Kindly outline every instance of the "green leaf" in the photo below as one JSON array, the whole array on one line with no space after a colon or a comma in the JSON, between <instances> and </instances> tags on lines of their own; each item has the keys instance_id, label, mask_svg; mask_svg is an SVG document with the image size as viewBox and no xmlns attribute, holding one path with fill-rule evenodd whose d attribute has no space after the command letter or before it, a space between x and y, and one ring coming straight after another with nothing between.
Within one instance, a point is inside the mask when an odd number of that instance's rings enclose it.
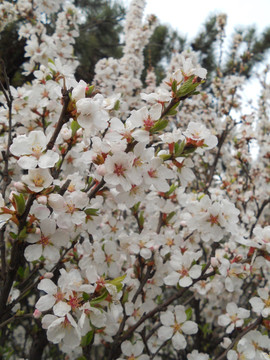
<instances>
[{"instance_id":1,"label":"green leaf","mask_svg":"<svg viewBox=\"0 0 270 360\"><path fill-rule=\"evenodd\" d=\"M185 97L192 94L200 83L197 82L193 83L193 79L196 77L193 75L181 86L177 92L177 97Z\"/></svg>"},{"instance_id":2,"label":"green leaf","mask_svg":"<svg viewBox=\"0 0 270 360\"><path fill-rule=\"evenodd\" d=\"M80 126L77 121L72 121L71 124L72 135L73 137L76 133L79 128L80 130Z\"/></svg>"},{"instance_id":3,"label":"green leaf","mask_svg":"<svg viewBox=\"0 0 270 360\"><path fill-rule=\"evenodd\" d=\"M91 87L90 85L86 91L85 95L87 96L85 97L90 97L94 89L94 85L91 85Z\"/></svg>"},{"instance_id":4,"label":"green leaf","mask_svg":"<svg viewBox=\"0 0 270 360\"><path fill-rule=\"evenodd\" d=\"M167 112L166 116L167 115L174 116L177 114L177 110L171 109Z\"/></svg>"},{"instance_id":5,"label":"green leaf","mask_svg":"<svg viewBox=\"0 0 270 360\"><path fill-rule=\"evenodd\" d=\"M191 307L189 308L185 311L187 317L186 321L190 320L192 316L192 308Z\"/></svg>"},{"instance_id":6,"label":"green leaf","mask_svg":"<svg viewBox=\"0 0 270 360\"><path fill-rule=\"evenodd\" d=\"M150 130L151 134L152 133L158 132L164 130L166 128L168 124L168 120L162 119L161 119L157 121Z\"/></svg>"},{"instance_id":7,"label":"green leaf","mask_svg":"<svg viewBox=\"0 0 270 360\"><path fill-rule=\"evenodd\" d=\"M81 344L82 347L85 347L90 344L93 338L94 334L94 330L90 330L92 331L89 331L86 335L82 337Z\"/></svg>"},{"instance_id":8,"label":"green leaf","mask_svg":"<svg viewBox=\"0 0 270 360\"><path fill-rule=\"evenodd\" d=\"M51 64L55 65L54 61L50 58L48 58L48 63L53 63Z\"/></svg>"},{"instance_id":9,"label":"green leaf","mask_svg":"<svg viewBox=\"0 0 270 360\"><path fill-rule=\"evenodd\" d=\"M136 214L138 212L140 204L140 202L137 203L131 208L134 214Z\"/></svg>"},{"instance_id":10,"label":"green leaf","mask_svg":"<svg viewBox=\"0 0 270 360\"><path fill-rule=\"evenodd\" d=\"M122 283L126 276L126 274L122 275L124 276L118 277L116 278L108 282L108 283L113 285L116 286L117 290L117 292L120 292L121 291L123 287L123 283Z\"/></svg>"},{"instance_id":11,"label":"green leaf","mask_svg":"<svg viewBox=\"0 0 270 360\"><path fill-rule=\"evenodd\" d=\"M144 218L143 214L144 216L144 211L142 211L139 216L139 222L140 228L143 228L144 222Z\"/></svg>"},{"instance_id":12,"label":"green leaf","mask_svg":"<svg viewBox=\"0 0 270 360\"><path fill-rule=\"evenodd\" d=\"M171 154L162 154L158 156L164 161L170 160L171 158Z\"/></svg>"},{"instance_id":13,"label":"green leaf","mask_svg":"<svg viewBox=\"0 0 270 360\"><path fill-rule=\"evenodd\" d=\"M16 209L18 214L21 215L24 213L25 209L25 200L23 194L18 195L14 194L13 195L16 205Z\"/></svg>"},{"instance_id":14,"label":"green leaf","mask_svg":"<svg viewBox=\"0 0 270 360\"><path fill-rule=\"evenodd\" d=\"M122 275L124 276L121 276L109 281L108 283L115 285L119 284L123 282L126 276L126 274Z\"/></svg>"},{"instance_id":15,"label":"green leaf","mask_svg":"<svg viewBox=\"0 0 270 360\"><path fill-rule=\"evenodd\" d=\"M190 154L191 154L198 148L194 146L194 147L192 146L190 147L185 148L182 154L181 155L185 157L189 155Z\"/></svg>"},{"instance_id":16,"label":"green leaf","mask_svg":"<svg viewBox=\"0 0 270 360\"><path fill-rule=\"evenodd\" d=\"M17 273L23 280L24 276L24 270L22 266L20 266L17 271Z\"/></svg>"},{"instance_id":17,"label":"green leaf","mask_svg":"<svg viewBox=\"0 0 270 360\"><path fill-rule=\"evenodd\" d=\"M20 232L18 235L19 240L20 239L22 239L26 238L27 234L26 227L26 225Z\"/></svg>"},{"instance_id":18,"label":"green leaf","mask_svg":"<svg viewBox=\"0 0 270 360\"><path fill-rule=\"evenodd\" d=\"M171 87L172 90L175 94L177 90L177 81L175 80L173 80Z\"/></svg>"},{"instance_id":19,"label":"green leaf","mask_svg":"<svg viewBox=\"0 0 270 360\"><path fill-rule=\"evenodd\" d=\"M17 238L17 234L13 232L10 232L9 234L12 239L16 240Z\"/></svg>"},{"instance_id":20,"label":"green leaf","mask_svg":"<svg viewBox=\"0 0 270 360\"><path fill-rule=\"evenodd\" d=\"M97 211L98 213L99 209L89 208L87 209L84 210L84 211L86 215L94 216L98 216Z\"/></svg>"},{"instance_id":21,"label":"green leaf","mask_svg":"<svg viewBox=\"0 0 270 360\"><path fill-rule=\"evenodd\" d=\"M171 188L166 192L166 196L169 197L174 191L177 187L175 184L173 184L169 187Z\"/></svg>"},{"instance_id":22,"label":"green leaf","mask_svg":"<svg viewBox=\"0 0 270 360\"><path fill-rule=\"evenodd\" d=\"M129 292L128 291L124 291L122 298L121 303L124 304L128 301L129 296Z\"/></svg>"},{"instance_id":23,"label":"green leaf","mask_svg":"<svg viewBox=\"0 0 270 360\"><path fill-rule=\"evenodd\" d=\"M120 106L120 100L117 100L115 103L114 108L112 108L116 111L119 110Z\"/></svg>"},{"instance_id":24,"label":"green leaf","mask_svg":"<svg viewBox=\"0 0 270 360\"><path fill-rule=\"evenodd\" d=\"M90 305L93 306L97 304L98 304L104 300L105 300L108 295L108 291L106 289L99 297L95 298L94 299L90 301Z\"/></svg>"},{"instance_id":25,"label":"green leaf","mask_svg":"<svg viewBox=\"0 0 270 360\"><path fill-rule=\"evenodd\" d=\"M165 114L167 115L176 115L177 113L177 108L179 105L180 101L179 101L174 105L172 106L170 110Z\"/></svg>"},{"instance_id":26,"label":"green leaf","mask_svg":"<svg viewBox=\"0 0 270 360\"><path fill-rule=\"evenodd\" d=\"M83 293L83 299L84 301L88 301L90 299L90 295L84 292Z\"/></svg>"},{"instance_id":27,"label":"green leaf","mask_svg":"<svg viewBox=\"0 0 270 360\"><path fill-rule=\"evenodd\" d=\"M176 213L177 212L172 211L174 212L172 212L167 216L166 221L168 222L173 218Z\"/></svg>"},{"instance_id":28,"label":"green leaf","mask_svg":"<svg viewBox=\"0 0 270 360\"><path fill-rule=\"evenodd\" d=\"M177 152L175 148L175 157L179 157L182 153L185 147L186 143L187 142L183 141L179 143L174 144L177 145L175 144L179 145L177 147Z\"/></svg>"}]
</instances>

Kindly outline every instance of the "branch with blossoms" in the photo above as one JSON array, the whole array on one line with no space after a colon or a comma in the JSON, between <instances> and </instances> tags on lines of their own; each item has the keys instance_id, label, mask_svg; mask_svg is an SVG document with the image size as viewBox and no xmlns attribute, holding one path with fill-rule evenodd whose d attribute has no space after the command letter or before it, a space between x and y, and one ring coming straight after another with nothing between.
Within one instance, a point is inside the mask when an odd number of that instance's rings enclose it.
<instances>
[{"instance_id":1,"label":"branch with blossoms","mask_svg":"<svg viewBox=\"0 0 270 360\"><path fill-rule=\"evenodd\" d=\"M1 238L0 355L6 358L15 347L17 357L54 359L56 352L61 360L66 357L83 360L95 357L107 359L134 359L175 358L193 360L224 359L233 360L249 353L249 358L258 359L269 351L269 337L264 333L269 327L269 188L269 150L267 144L267 107L269 94L265 83L261 104L256 115L257 135L253 133L253 115L243 114L239 90L244 83L242 73L223 76L220 67L210 89L201 93L197 90L205 82L207 71L199 65L196 53L188 51L173 55L166 78L156 87L154 74L148 73L148 87L144 88L140 78L143 67L143 48L154 30L156 19L152 17L142 21L144 1L132 1L126 20L124 54L121 59L106 59L98 62L93 85L73 78L77 63L71 49L77 32L78 11L72 4L34 3L31 8L5 2L0 8L10 21L18 16L34 17L34 21L20 26L19 32L26 40L24 71L33 74L33 81L19 88L1 86L0 100L8 111L0 112L0 122L4 130L0 145L4 160L0 165L0 172L9 176L1 178L0 217ZM57 11L55 33L47 35L44 12L49 15ZM250 143L256 136L260 150L257 161L253 162ZM216 24L220 39L224 36L224 17L219 17ZM23 347L15 337L25 339Z\"/></svg>"}]
</instances>

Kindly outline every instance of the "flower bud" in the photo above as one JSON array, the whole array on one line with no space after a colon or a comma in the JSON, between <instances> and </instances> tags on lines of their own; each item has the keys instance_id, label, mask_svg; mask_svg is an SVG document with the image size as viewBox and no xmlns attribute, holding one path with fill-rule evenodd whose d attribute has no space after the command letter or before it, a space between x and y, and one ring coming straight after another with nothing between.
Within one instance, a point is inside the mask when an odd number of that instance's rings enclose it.
<instances>
[{"instance_id":1,"label":"flower bud","mask_svg":"<svg viewBox=\"0 0 270 360\"><path fill-rule=\"evenodd\" d=\"M53 277L53 273L51 272L46 272L43 276L43 278L50 279Z\"/></svg>"},{"instance_id":2,"label":"flower bud","mask_svg":"<svg viewBox=\"0 0 270 360\"><path fill-rule=\"evenodd\" d=\"M97 168L97 170L96 170L98 175L103 176L106 174L106 169L103 163L101 166L100 164Z\"/></svg>"},{"instance_id":3,"label":"flower bud","mask_svg":"<svg viewBox=\"0 0 270 360\"><path fill-rule=\"evenodd\" d=\"M16 189L18 192L22 192L25 191L25 185L21 182L16 182L13 184Z\"/></svg>"},{"instance_id":4,"label":"flower bud","mask_svg":"<svg viewBox=\"0 0 270 360\"><path fill-rule=\"evenodd\" d=\"M37 201L39 204L46 205L47 203L47 197L45 196L39 196L38 198L37 196Z\"/></svg>"},{"instance_id":5,"label":"flower bud","mask_svg":"<svg viewBox=\"0 0 270 360\"><path fill-rule=\"evenodd\" d=\"M211 266L214 268L218 267L219 263L217 259L215 257L211 257Z\"/></svg>"},{"instance_id":6,"label":"flower bud","mask_svg":"<svg viewBox=\"0 0 270 360\"><path fill-rule=\"evenodd\" d=\"M35 319L39 319L41 317L42 313L37 309L36 308L33 314L33 316Z\"/></svg>"}]
</instances>

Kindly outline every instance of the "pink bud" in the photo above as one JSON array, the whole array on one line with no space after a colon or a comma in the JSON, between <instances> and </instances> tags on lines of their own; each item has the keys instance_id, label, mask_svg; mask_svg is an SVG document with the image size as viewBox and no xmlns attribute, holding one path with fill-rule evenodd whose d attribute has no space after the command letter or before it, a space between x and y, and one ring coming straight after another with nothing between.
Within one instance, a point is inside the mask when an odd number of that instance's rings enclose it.
<instances>
[{"instance_id":1,"label":"pink bud","mask_svg":"<svg viewBox=\"0 0 270 360\"><path fill-rule=\"evenodd\" d=\"M42 314L38 309L35 309L34 314L33 312L33 317L36 319L40 318Z\"/></svg>"},{"instance_id":2,"label":"pink bud","mask_svg":"<svg viewBox=\"0 0 270 360\"><path fill-rule=\"evenodd\" d=\"M53 273L51 272L46 272L43 276L43 278L51 279L53 277Z\"/></svg>"},{"instance_id":3,"label":"pink bud","mask_svg":"<svg viewBox=\"0 0 270 360\"><path fill-rule=\"evenodd\" d=\"M220 345L224 348L227 349L229 345L230 345L232 341L229 339L231 338L225 337Z\"/></svg>"},{"instance_id":4,"label":"pink bud","mask_svg":"<svg viewBox=\"0 0 270 360\"><path fill-rule=\"evenodd\" d=\"M13 184L17 191L21 192L25 191L25 185L21 182L16 182Z\"/></svg>"},{"instance_id":5,"label":"pink bud","mask_svg":"<svg viewBox=\"0 0 270 360\"><path fill-rule=\"evenodd\" d=\"M101 166L100 164L97 168L97 170L96 170L98 175L103 176L106 174L106 169L103 163Z\"/></svg>"},{"instance_id":6,"label":"pink bud","mask_svg":"<svg viewBox=\"0 0 270 360\"><path fill-rule=\"evenodd\" d=\"M71 138L72 134L72 130L67 128L62 128L60 133L61 133L62 138L65 140L69 140Z\"/></svg>"},{"instance_id":7,"label":"pink bud","mask_svg":"<svg viewBox=\"0 0 270 360\"><path fill-rule=\"evenodd\" d=\"M47 197L45 196L39 196L38 198L37 196L37 201L39 204L46 205L47 203Z\"/></svg>"},{"instance_id":8,"label":"pink bud","mask_svg":"<svg viewBox=\"0 0 270 360\"><path fill-rule=\"evenodd\" d=\"M12 201L13 201L13 195L17 193L15 191L11 191L9 195L9 200Z\"/></svg>"},{"instance_id":9,"label":"pink bud","mask_svg":"<svg viewBox=\"0 0 270 360\"><path fill-rule=\"evenodd\" d=\"M211 264L213 268L214 268L218 267L219 263L217 259L215 257L211 257Z\"/></svg>"},{"instance_id":10,"label":"pink bud","mask_svg":"<svg viewBox=\"0 0 270 360\"><path fill-rule=\"evenodd\" d=\"M83 134L83 129L81 128L77 130L77 134L78 136L82 136Z\"/></svg>"}]
</instances>

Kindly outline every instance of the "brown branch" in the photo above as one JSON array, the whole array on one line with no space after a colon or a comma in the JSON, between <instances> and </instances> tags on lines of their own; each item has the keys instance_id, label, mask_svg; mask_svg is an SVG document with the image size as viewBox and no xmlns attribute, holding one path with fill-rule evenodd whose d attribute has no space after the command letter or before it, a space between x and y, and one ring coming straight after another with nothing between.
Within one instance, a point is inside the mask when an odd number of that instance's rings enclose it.
<instances>
[{"instance_id":1,"label":"brown branch","mask_svg":"<svg viewBox=\"0 0 270 360\"><path fill-rule=\"evenodd\" d=\"M103 178L102 179L99 184L95 187L94 187L92 191L90 192L89 197L91 199L96 196L96 195L101 188L105 185L105 182Z\"/></svg>"},{"instance_id":2,"label":"brown branch","mask_svg":"<svg viewBox=\"0 0 270 360\"><path fill-rule=\"evenodd\" d=\"M25 262L23 254L25 246L25 242L20 239L19 235L25 226L29 212L35 198L35 194L31 194L28 199L25 209L24 213L19 217L18 216L19 224L18 229L17 238L12 248L11 253L10 262L8 268L7 275L1 292L0 299L0 319L5 312L7 300L18 270L22 260L22 258Z\"/></svg>"},{"instance_id":3,"label":"brown branch","mask_svg":"<svg viewBox=\"0 0 270 360\"><path fill-rule=\"evenodd\" d=\"M1 261L1 277L3 281L4 281L6 274L6 252L5 239L4 237L5 233L6 225L4 225L0 232L0 243Z\"/></svg>"},{"instance_id":4,"label":"brown branch","mask_svg":"<svg viewBox=\"0 0 270 360\"><path fill-rule=\"evenodd\" d=\"M72 88L68 90L62 89L62 97L63 105L61 113L54 132L52 135L50 140L47 145L46 150L50 150L52 149L59 134L61 130L63 125L69 120L70 116L69 112L68 111L68 107L70 99L70 95L73 89Z\"/></svg>"},{"instance_id":5,"label":"brown branch","mask_svg":"<svg viewBox=\"0 0 270 360\"><path fill-rule=\"evenodd\" d=\"M33 318L33 314L31 313L27 314L19 315L16 314L11 317L0 324L0 329L1 329L10 323L11 323L16 320L18 319L21 320L27 318Z\"/></svg>"},{"instance_id":6,"label":"brown branch","mask_svg":"<svg viewBox=\"0 0 270 360\"><path fill-rule=\"evenodd\" d=\"M264 209L270 202L270 198L268 199L264 200L261 206L258 210L255 223L252 226L250 231L250 235L250 239L253 234L253 231L258 222L259 219Z\"/></svg>"},{"instance_id":7,"label":"brown branch","mask_svg":"<svg viewBox=\"0 0 270 360\"><path fill-rule=\"evenodd\" d=\"M0 61L2 64L2 71L5 81L7 88L7 90L5 89L3 84L0 79L0 89L2 90L8 106L8 140L6 152L2 152L3 156L4 164L5 162L3 173L3 182L2 195L4 199L5 197L6 190L11 181L8 170L9 162L10 151L10 147L12 143L12 135L11 137L12 129L12 109L13 97L11 93L10 88L9 79L6 72L6 68L3 60L1 58Z\"/></svg>"},{"instance_id":8,"label":"brown branch","mask_svg":"<svg viewBox=\"0 0 270 360\"><path fill-rule=\"evenodd\" d=\"M214 359L215 360L221 360L225 358L230 349L232 349L237 342L245 335L250 331L259 326L262 321L262 316L260 316L257 320L244 329L234 340L224 352L219 356Z\"/></svg>"},{"instance_id":9,"label":"brown branch","mask_svg":"<svg viewBox=\"0 0 270 360\"><path fill-rule=\"evenodd\" d=\"M139 321L127 330L120 340L120 344L124 341L131 337L135 330L143 323L148 319L153 317L156 314L164 310L165 309L172 303L176 300L183 296L194 284L201 280L207 279L207 278L213 276L211 275L215 275L215 271L210 272L210 273L202 275L197 279L195 279L191 285L187 287L183 288L169 298L163 303L159 305L154 309L143 316L141 318Z\"/></svg>"},{"instance_id":10,"label":"brown branch","mask_svg":"<svg viewBox=\"0 0 270 360\"><path fill-rule=\"evenodd\" d=\"M215 157L213 164L210 167L210 172L207 178L207 182L206 184L205 191L207 191L211 185L215 172L216 168L221 152L222 147L230 130L229 129L228 125L227 125L225 130L223 130L218 142L218 150Z\"/></svg>"}]
</instances>

